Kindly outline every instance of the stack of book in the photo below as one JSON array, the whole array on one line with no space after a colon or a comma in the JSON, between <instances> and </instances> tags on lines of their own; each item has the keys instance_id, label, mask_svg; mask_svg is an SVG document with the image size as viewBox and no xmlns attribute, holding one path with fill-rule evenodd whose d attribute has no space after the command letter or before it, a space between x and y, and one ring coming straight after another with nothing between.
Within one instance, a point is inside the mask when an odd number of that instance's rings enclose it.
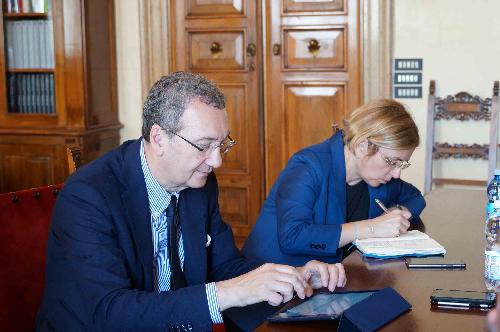
<instances>
[{"instance_id":1,"label":"stack of book","mask_svg":"<svg viewBox=\"0 0 500 332\"><path fill-rule=\"evenodd\" d=\"M50 73L16 73L14 74L8 74L8 109L9 113L38 114L55 114L54 95L54 75Z\"/></svg>"},{"instance_id":2,"label":"stack of book","mask_svg":"<svg viewBox=\"0 0 500 332\"><path fill-rule=\"evenodd\" d=\"M21 21L7 21L5 25L6 29L6 40L7 60L8 68L54 68L54 48L52 28L52 20L23 20Z\"/></svg>"}]
</instances>

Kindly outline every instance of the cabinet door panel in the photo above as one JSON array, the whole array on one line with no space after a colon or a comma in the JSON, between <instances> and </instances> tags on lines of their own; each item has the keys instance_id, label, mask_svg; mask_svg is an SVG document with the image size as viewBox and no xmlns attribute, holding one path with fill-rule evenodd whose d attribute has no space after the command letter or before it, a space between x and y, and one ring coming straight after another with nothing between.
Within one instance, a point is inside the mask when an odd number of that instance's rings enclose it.
<instances>
[{"instance_id":1,"label":"cabinet door panel","mask_svg":"<svg viewBox=\"0 0 500 332\"><path fill-rule=\"evenodd\" d=\"M190 61L189 68L194 71L221 70L241 70L245 68L244 63L245 59L244 52L244 31L210 32L189 31L188 34L188 42L190 47L188 52Z\"/></svg>"},{"instance_id":2,"label":"cabinet door panel","mask_svg":"<svg viewBox=\"0 0 500 332\"><path fill-rule=\"evenodd\" d=\"M316 69L345 71L347 67L346 62L345 30L343 26L329 29L285 29L283 34L285 58L284 67L289 70L307 70Z\"/></svg>"},{"instance_id":3,"label":"cabinet door panel","mask_svg":"<svg viewBox=\"0 0 500 332\"><path fill-rule=\"evenodd\" d=\"M238 174L249 174L248 172L251 168L248 163L248 153L251 142L249 140L249 133L246 125L251 118L246 107L247 101L247 85L219 84L226 98L226 108L228 115L229 127L231 131L231 135L235 139L237 139L237 143L229 153L223 156L223 163L219 171Z\"/></svg>"},{"instance_id":4,"label":"cabinet door panel","mask_svg":"<svg viewBox=\"0 0 500 332\"><path fill-rule=\"evenodd\" d=\"M187 16L214 16L221 17L231 15L240 15L244 13L244 0L187 0Z\"/></svg>"},{"instance_id":5,"label":"cabinet door panel","mask_svg":"<svg viewBox=\"0 0 500 332\"><path fill-rule=\"evenodd\" d=\"M63 150L51 145L27 143L21 145L0 143L0 164L2 165L0 169L0 192L5 192L59 183L63 182L66 175L65 170L55 166L63 161L60 151ZM55 171L63 171L55 173Z\"/></svg>"},{"instance_id":6,"label":"cabinet door panel","mask_svg":"<svg viewBox=\"0 0 500 332\"><path fill-rule=\"evenodd\" d=\"M319 12L334 11L343 12L345 7L344 0L316 0L312 1L308 0L283 0L283 13L290 13L313 12Z\"/></svg>"},{"instance_id":7,"label":"cabinet door panel","mask_svg":"<svg viewBox=\"0 0 500 332\"><path fill-rule=\"evenodd\" d=\"M336 85L328 84L321 85L321 83L300 85L291 83L284 86L284 108L282 111L284 116L285 130L285 142L287 142L284 162L286 162L293 153L303 148L320 142L332 134L332 129L331 124L338 123L342 120L343 111L345 107L345 89L343 84Z\"/></svg>"}]
</instances>

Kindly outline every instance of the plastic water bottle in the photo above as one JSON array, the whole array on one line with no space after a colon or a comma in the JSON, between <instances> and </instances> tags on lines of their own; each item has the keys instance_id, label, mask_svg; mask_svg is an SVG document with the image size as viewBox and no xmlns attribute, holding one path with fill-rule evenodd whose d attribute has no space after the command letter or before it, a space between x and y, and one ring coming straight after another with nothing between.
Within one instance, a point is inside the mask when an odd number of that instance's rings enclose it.
<instances>
[{"instance_id":1,"label":"plastic water bottle","mask_svg":"<svg viewBox=\"0 0 500 332\"><path fill-rule=\"evenodd\" d=\"M494 175L490 180L487 186L487 193L489 201L499 200L500 198L500 169L496 169L495 168Z\"/></svg>"},{"instance_id":2,"label":"plastic water bottle","mask_svg":"<svg viewBox=\"0 0 500 332\"><path fill-rule=\"evenodd\" d=\"M484 272L485 284L488 289L497 291L500 290L500 237L499 239L500 231L500 170L496 169L492 178L487 185L487 192L488 202L486 207L485 230L485 237L486 241L485 252L485 268Z\"/></svg>"},{"instance_id":3,"label":"plastic water bottle","mask_svg":"<svg viewBox=\"0 0 500 332\"><path fill-rule=\"evenodd\" d=\"M489 290L500 291L500 200L496 200L492 203L494 208L492 213L490 213L487 219L485 230L486 243L485 252L485 266L484 275L486 288Z\"/></svg>"}]
</instances>

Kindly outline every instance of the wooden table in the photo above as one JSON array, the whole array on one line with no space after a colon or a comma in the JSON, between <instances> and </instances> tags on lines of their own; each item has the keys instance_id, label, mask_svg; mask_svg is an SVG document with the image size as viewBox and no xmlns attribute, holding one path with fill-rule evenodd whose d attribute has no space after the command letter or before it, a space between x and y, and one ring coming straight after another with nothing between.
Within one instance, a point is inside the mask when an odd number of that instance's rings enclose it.
<instances>
[{"instance_id":1,"label":"wooden table","mask_svg":"<svg viewBox=\"0 0 500 332\"><path fill-rule=\"evenodd\" d=\"M471 311L458 309L438 310L431 308L429 297L434 288L474 290L485 290L483 277L484 261L484 224L486 197L485 190L447 189L436 189L426 196L427 206L422 215L426 232L444 246L449 254L464 259L468 268L464 271L428 270L407 270L403 260L373 261L364 261L357 250L344 260L348 281L345 290L354 290L377 289L389 286L394 288L408 301L412 304L412 310L404 314L384 327L381 331L484 331L486 312L478 310ZM315 322L278 324L265 322L256 331L307 331L336 330L337 322Z\"/></svg>"}]
</instances>

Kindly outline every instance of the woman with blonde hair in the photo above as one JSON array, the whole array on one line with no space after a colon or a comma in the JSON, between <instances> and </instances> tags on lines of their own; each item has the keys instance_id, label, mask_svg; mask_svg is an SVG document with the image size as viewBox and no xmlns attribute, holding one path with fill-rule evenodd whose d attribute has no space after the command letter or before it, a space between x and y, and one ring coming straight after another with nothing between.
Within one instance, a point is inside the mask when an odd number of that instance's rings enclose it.
<instances>
[{"instance_id":1,"label":"woman with blonde hair","mask_svg":"<svg viewBox=\"0 0 500 332\"><path fill-rule=\"evenodd\" d=\"M402 104L396 101L384 99L368 103L352 111L345 120L343 130L339 130L324 142L306 148L293 155L273 186L256 223L243 248L244 255L270 262L297 265L301 265L313 258L319 258L332 264L342 259L343 247L357 239L372 237L394 237L407 232L411 221L415 221L425 206L425 201L420 192L412 185L400 179L401 171L410 166L410 157L419 143L418 129L411 116ZM390 209L385 213L375 200L380 201Z\"/></svg>"}]
</instances>

